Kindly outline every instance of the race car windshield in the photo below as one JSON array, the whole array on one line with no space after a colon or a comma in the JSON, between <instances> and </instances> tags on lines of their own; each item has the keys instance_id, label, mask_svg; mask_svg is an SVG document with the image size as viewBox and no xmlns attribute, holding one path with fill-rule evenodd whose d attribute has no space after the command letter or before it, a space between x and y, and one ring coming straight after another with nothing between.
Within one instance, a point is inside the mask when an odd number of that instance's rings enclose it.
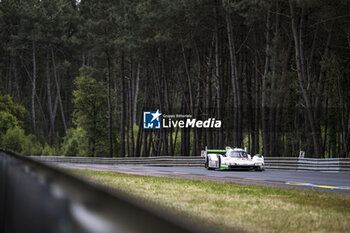
<instances>
[{"instance_id":1,"label":"race car windshield","mask_svg":"<svg viewBox=\"0 0 350 233\"><path fill-rule=\"evenodd\" d=\"M248 156L246 152L240 151L230 151L228 155L233 158L248 158Z\"/></svg>"}]
</instances>

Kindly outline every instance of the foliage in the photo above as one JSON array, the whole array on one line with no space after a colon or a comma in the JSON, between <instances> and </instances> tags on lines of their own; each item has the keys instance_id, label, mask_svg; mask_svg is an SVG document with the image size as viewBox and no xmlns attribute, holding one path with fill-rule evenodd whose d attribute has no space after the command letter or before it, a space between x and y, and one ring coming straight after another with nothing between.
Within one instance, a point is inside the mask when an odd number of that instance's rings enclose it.
<instances>
[{"instance_id":1,"label":"foliage","mask_svg":"<svg viewBox=\"0 0 350 233\"><path fill-rule=\"evenodd\" d=\"M22 145L22 149L21 154L26 155L34 155L39 156L42 154L43 150L44 149L42 145L37 139L34 135L27 135Z\"/></svg>"},{"instance_id":2,"label":"foliage","mask_svg":"<svg viewBox=\"0 0 350 233\"><path fill-rule=\"evenodd\" d=\"M5 134L2 137L2 146L3 148L8 150L13 151L20 153L22 152L24 141L25 143L26 137L24 132L25 131L17 126L7 130Z\"/></svg>"},{"instance_id":3,"label":"foliage","mask_svg":"<svg viewBox=\"0 0 350 233\"><path fill-rule=\"evenodd\" d=\"M51 147L50 145L46 144L45 145L41 153L42 156L59 156L61 155L60 150L57 146L55 146Z\"/></svg>"},{"instance_id":4,"label":"foliage","mask_svg":"<svg viewBox=\"0 0 350 233\"><path fill-rule=\"evenodd\" d=\"M30 135L26 136L24 131L21 127L21 121L19 121L17 117L19 117L19 119L23 119L25 112L26 112L24 107L13 102L12 98L8 95L0 96L0 146L6 149L21 153L24 155L41 155L43 148L41 144L34 135Z\"/></svg>"},{"instance_id":5,"label":"foliage","mask_svg":"<svg viewBox=\"0 0 350 233\"><path fill-rule=\"evenodd\" d=\"M9 113L4 111L0 111L0 139L2 135L6 133L7 130L15 127L19 125L19 124L16 117Z\"/></svg>"},{"instance_id":6,"label":"foliage","mask_svg":"<svg viewBox=\"0 0 350 233\"><path fill-rule=\"evenodd\" d=\"M350 156L350 118L349 42L350 24L348 0L339 0L336 4L329 0L292 0L288 1L230 0L217 1L203 0L102 1L86 0L76 1L68 0L44 1L30 0L2 0L0 4L0 55L0 110L12 115L16 120L2 113L0 120L1 134L5 134L8 129L17 126L23 127L26 133L41 138L40 142L53 144L44 148L47 154L63 153L73 155L103 156L108 155L109 144L113 145L114 156L135 156L135 150L146 156L163 155L168 147L175 147L175 154L199 154L200 151L191 151L196 137L199 150L206 146L221 147L226 145L245 146L252 149L252 153L263 153L270 156L293 156L301 150L319 157L329 154L344 157ZM129 122L132 116L141 116L144 109L149 110L159 109L164 113L172 114L181 113L192 114L195 118L221 117L224 126L219 132L199 130L184 134L179 133L175 144L169 145L174 134L153 131L146 134L141 126L142 118ZM42 147L32 138L26 146L25 153L40 153ZM85 131L87 146L81 149L80 137L71 131ZM157 151L152 148L144 152L144 140L157 144ZM132 133L142 136L131 147ZM137 132L133 129L135 122L139 125ZM112 123L108 124L108 115L112 116ZM33 152L28 146L33 141ZM112 103L107 106L108 96ZM25 117L27 111L31 117Z\"/></svg>"},{"instance_id":7,"label":"foliage","mask_svg":"<svg viewBox=\"0 0 350 233\"><path fill-rule=\"evenodd\" d=\"M106 155L107 131L107 119L106 112L107 100L105 92L105 85L101 82L97 81L82 70L80 76L76 78L75 83L76 88L73 92L74 100L73 98L74 108L74 122L78 127L85 131L89 147L87 152L91 156L102 156Z\"/></svg>"},{"instance_id":8,"label":"foliage","mask_svg":"<svg viewBox=\"0 0 350 233\"><path fill-rule=\"evenodd\" d=\"M64 140L61 146L62 155L69 156L78 156L82 157L88 155L88 143L86 135L86 132L80 127L76 127L78 128L72 128L68 130L67 134L64 138Z\"/></svg>"},{"instance_id":9,"label":"foliage","mask_svg":"<svg viewBox=\"0 0 350 233\"><path fill-rule=\"evenodd\" d=\"M0 111L6 112L14 116L14 117L19 121L17 122L21 124L25 115L26 111L26 109L22 106L14 102L11 96L9 95L3 95L5 96L0 96Z\"/></svg>"}]
</instances>

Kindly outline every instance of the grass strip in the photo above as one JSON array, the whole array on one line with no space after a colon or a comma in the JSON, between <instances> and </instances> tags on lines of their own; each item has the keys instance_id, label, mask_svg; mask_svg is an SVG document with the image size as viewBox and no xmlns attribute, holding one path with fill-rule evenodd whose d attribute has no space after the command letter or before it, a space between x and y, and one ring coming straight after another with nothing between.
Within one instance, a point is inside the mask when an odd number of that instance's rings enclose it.
<instances>
[{"instance_id":1,"label":"grass strip","mask_svg":"<svg viewBox=\"0 0 350 233\"><path fill-rule=\"evenodd\" d=\"M106 186L114 190L121 190L142 199L147 202L161 205L179 212L190 218L196 219L209 226L213 226L220 232L237 230L244 232L350 232L350 197L345 195L314 191L291 189L286 189L252 185L248 185L209 181L153 177L99 171L83 170L74 170L70 169L73 173L87 178L92 181Z\"/></svg>"}]
</instances>

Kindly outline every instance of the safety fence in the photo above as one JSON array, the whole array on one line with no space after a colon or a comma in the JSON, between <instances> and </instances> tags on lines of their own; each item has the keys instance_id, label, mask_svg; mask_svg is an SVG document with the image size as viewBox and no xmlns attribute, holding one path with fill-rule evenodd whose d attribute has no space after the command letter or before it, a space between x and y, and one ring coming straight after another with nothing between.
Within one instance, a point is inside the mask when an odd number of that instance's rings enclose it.
<instances>
[{"instance_id":1,"label":"safety fence","mask_svg":"<svg viewBox=\"0 0 350 233\"><path fill-rule=\"evenodd\" d=\"M126 233L143 232L208 232L208 228L204 230L194 224L190 224L179 217L166 211L161 207L148 205L122 192L112 192L104 189L97 185L88 183L76 177L26 157L0 150L0 232L6 233L39 232L47 232L54 233L65 232L69 233L90 232L106 233L119 232ZM74 158L66 158L69 162Z\"/></svg>"},{"instance_id":2,"label":"safety fence","mask_svg":"<svg viewBox=\"0 0 350 233\"><path fill-rule=\"evenodd\" d=\"M350 172L350 158L330 158L326 159L308 158L297 158L275 157L270 157L265 159L266 167L270 169L277 169L300 170L323 171L339 171Z\"/></svg>"},{"instance_id":3,"label":"safety fence","mask_svg":"<svg viewBox=\"0 0 350 233\"><path fill-rule=\"evenodd\" d=\"M136 157L114 158L88 157L75 157L53 156L31 156L33 159L42 161L48 163L71 163L94 164L126 165L128 164L133 165L163 166L204 167L205 160L203 157L195 156L177 156L173 157L171 156L149 157ZM350 171L350 158L339 158L323 159L305 158L301 159L293 157L265 157L265 167L268 169L299 170L326 171Z\"/></svg>"}]
</instances>

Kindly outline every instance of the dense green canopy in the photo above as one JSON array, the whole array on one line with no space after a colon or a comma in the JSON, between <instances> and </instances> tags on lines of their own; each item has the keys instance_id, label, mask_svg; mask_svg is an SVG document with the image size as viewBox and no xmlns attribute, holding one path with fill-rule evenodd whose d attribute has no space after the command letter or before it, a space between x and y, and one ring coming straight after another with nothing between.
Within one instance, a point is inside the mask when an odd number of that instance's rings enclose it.
<instances>
[{"instance_id":1,"label":"dense green canopy","mask_svg":"<svg viewBox=\"0 0 350 233\"><path fill-rule=\"evenodd\" d=\"M300 150L306 151L306 157L348 157L350 149L350 23L350 2L346 0L324 0L290 1L272 0L261 1L251 0L146 0L80 0L40 0L1 0L0 5L0 92L0 110L8 113L16 118L26 135L32 134L30 141L36 149L28 149L30 142L22 150L27 153L98 156L148 156L171 155L199 155L204 148L245 147L250 154L261 153L265 156L298 156ZM221 119L222 125L221 129L183 129L177 128L154 130L143 129L142 112L158 110L164 114L187 114L202 120L210 118ZM11 96L16 103L23 106L25 110L8 101ZM1 119L10 119L2 113ZM10 134L17 135L21 132L17 131Z\"/></svg>"}]
</instances>

